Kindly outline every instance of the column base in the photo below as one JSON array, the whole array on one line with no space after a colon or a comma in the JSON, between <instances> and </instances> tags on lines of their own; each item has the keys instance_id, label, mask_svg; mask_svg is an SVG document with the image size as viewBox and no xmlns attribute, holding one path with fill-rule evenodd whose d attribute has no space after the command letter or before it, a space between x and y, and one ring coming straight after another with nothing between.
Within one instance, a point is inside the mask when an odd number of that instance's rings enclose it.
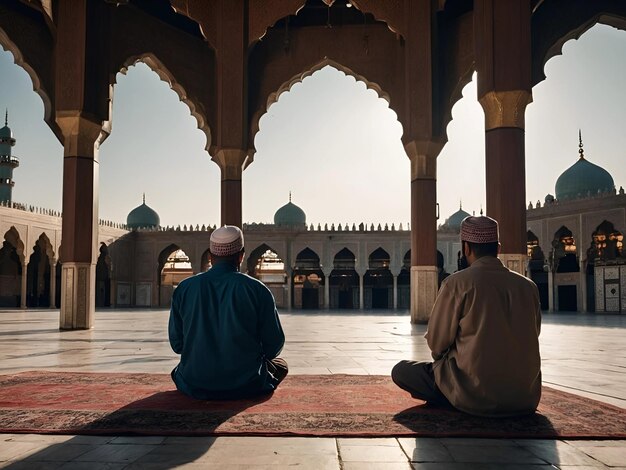
<instances>
[{"instance_id":1,"label":"column base","mask_svg":"<svg viewBox=\"0 0 626 470\"><path fill-rule=\"evenodd\" d=\"M66 262L62 265L61 288L60 329L88 329L93 328L95 316L95 264L89 263L78 263Z\"/></svg>"},{"instance_id":2,"label":"column base","mask_svg":"<svg viewBox=\"0 0 626 470\"><path fill-rule=\"evenodd\" d=\"M438 292L438 271L436 266L411 266L410 292L411 300L411 323L427 323Z\"/></svg>"},{"instance_id":3,"label":"column base","mask_svg":"<svg viewBox=\"0 0 626 470\"><path fill-rule=\"evenodd\" d=\"M499 254L498 257L501 261L503 265L512 271L516 272L525 276L527 276L527 269L528 257L523 254Z\"/></svg>"}]
</instances>

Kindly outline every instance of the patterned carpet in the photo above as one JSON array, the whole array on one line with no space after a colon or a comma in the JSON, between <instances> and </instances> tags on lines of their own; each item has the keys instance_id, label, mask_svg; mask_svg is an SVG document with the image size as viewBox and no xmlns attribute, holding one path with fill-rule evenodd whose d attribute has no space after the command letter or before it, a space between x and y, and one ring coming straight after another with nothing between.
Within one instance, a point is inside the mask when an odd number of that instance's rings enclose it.
<instances>
[{"instance_id":1,"label":"patterned carpet","mask_svg":"<svg viewBox=\"0 0 626 470\"><path fill-rule=\"evenodd\" d=\"M288 376L274 394L252 400L222 401L201 401L188 398L175 390L168 374L84 373L36 371L0 376L0 432L25 433L136 435L226 435L370 437L395 436L443 436L542 438L626 438L626 410L574 395L545 387L538 413L525 417L498 419L472 417L456 411L427 406L396 387L388 377L355 375Z\"/></svg>"}]
</instances>

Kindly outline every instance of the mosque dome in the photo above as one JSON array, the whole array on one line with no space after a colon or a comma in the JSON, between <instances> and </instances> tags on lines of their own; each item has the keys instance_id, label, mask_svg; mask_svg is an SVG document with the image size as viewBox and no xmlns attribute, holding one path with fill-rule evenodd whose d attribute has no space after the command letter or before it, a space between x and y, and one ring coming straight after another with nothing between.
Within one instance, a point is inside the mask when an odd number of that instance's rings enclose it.
<instances>
[{"instance_id":1,"label":"mosque dome","mask_svg":"<svg viewBox=\"0 0 626 470\"><path fill-rule=\"evenodd\" d=\"M274 224L278 226L306 226L306 216L303 210L299 207L291 202L291 195L290 193L289 202L277 210L274 216Z\"/></svg>"},{"instance_id":2,"label":"mosque dome","mask_svg":"<svg viewBox=\"0 0 626 470\"><path fill-rule=\"evenodd\" d=\"M556 182L555 188L557 200L574 199L574 198L585 197L589 194L595 195L599 192L605 192L614 190L614 181L611 175L603 168L590 162L584 158L582 139L580 137L579 144L579 160L560 175Z\"/></svg>"},{"instance_id":3,"label":"mosque dome","mask_svg":"<svg viewBox=\"0 0 626 470\"><path fill-rule=\"evenodd\" d=\"M459 210L451 215L445 222L445 226L451 229L460 230L461 222L467 217L471 215L462 209L462 206L460 206Z\"/></svg>"},{"instance_id":4,"label":"mosque dome","mask_svg":"<svg viewBox=\"0 0 626 470\"><path fill-rule=\"evenodd\" d=\"M160 226L160 218L156 211L145 204L145 196L144 194L143 203L131 211L127 217L127 225L130 229L145 228L156 228Z\"/></svg>"}]
</instances>

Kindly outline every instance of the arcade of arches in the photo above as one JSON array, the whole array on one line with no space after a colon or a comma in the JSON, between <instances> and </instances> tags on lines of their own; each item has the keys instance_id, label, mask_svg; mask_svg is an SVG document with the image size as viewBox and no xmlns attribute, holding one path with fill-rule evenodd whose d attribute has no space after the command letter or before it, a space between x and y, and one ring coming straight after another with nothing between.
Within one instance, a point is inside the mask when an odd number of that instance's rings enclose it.
<instances>
[{"instance_id":1,"label":"arcade of arches","mask_svg":"<svg viewBox=\"0 0 626 470\"><path fill-rule=\"evenodd\" d=\"M207 150L221 170L221 223L242 225L242 172L253 161L258 119L283 90L323 64L336 63L387 99L403 127L403 143L411 163L410 305L412 322L426 321L437 292L436 159L446 141L445 127L451 118L451 108L474 69L477 73L479 101L485 113L486 213L499 221L504 263L521 273L527 264L525 195L524 116L534 85L543 80L543 65L566 42L599 21L623 28L626 4L612 0L569 0L564 8L562 0L385 0L276 0L269 9L265 0L4 0L0 5L0 41L27 71L44 103L46 121L64 147L62 250L58 259L61 269L61 328L92 328L96 301L111 290L106 280L99 285L95 276L108 264L98 242L98 148L112 130L111 119L112 78L119 70L141 59L150 65L186 103L207 137ZM400 279L390 278L385 263L400 271L405 252L386 249L357 253L347 245L357 260L351 270L349 253L343 253L332 271L315 272L313 254L306 252L299 260L297 281L292 275L297 255L286 261L288 294L314 304L313 286L324 286L331 303L363 305L371 295L371 304L382 305L397 301ZM22 282L20 302L50 303L47 293L56 279L47 242L33 240L33 244L3 246L3 262L9 277L26 276L27 283ZM154 299L166 285L158 282L141 289L141 299ZM203 248L197 257L186 246L179 246L189 257L194 273L201 269ZM311 250L322 258L321 266L331 266L330 261L312 245ZM155 255L165 267L171 253L162 256ZM148 270L150 278L163 275L148 266ZM119 292L113 295L135 296L137 291ZM293 255L273 246L281 257ZM389 291L390 279L399 285Z\"/></svg>"}]
</instances>

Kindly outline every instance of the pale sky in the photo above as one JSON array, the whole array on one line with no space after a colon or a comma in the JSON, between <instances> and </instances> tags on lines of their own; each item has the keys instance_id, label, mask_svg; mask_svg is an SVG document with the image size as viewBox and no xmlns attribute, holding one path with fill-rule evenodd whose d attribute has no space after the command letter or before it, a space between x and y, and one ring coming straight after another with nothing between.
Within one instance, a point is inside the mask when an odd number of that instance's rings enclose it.
<instances>
[{"instance_id":1,"label":"pale sky","mask_svg":"<svg viewBox=\"0 0 626 470\"><path fill-rule=\"evenodd\" d=\"M272 222L274 212L288 201L289 190L293 192L293 201L307 213L307 223L392 223L405 225L410 219L410 165L401 143L402 128L387 103L363 84L331 68L324 68L283 94L262 118L256 140L257 155L243 177L243 222ZM185 104L145 64L131 67L126 75L118 74L114 89L113 132L100 149L100 218L125 223L128 212L140 204L145 191L147 204L160 214L162 225L219 224L220 172L205 150L206 140ZM554 194L554 184L559 175L578 159L578 128L582 129L586 158L612 173L617 188L626 183L626 32L598 24L579 39L567 42L562 53L545 64L547 79L533 89L533 102L526 110L526 173L527 201L543 200L547 193ZM13 63L12 54L0 51L0 109L9 108L9 124L17 141L14 153L21 161L14 174L13 200L61 211L63 149L43 120L43 104L25 71ZM441 211L441 222L458 209L461 199L466 212L478 211L485 204L484 149L484 116L477 101L475 80L464 89L462 98L453 109L453 119L447 129L449 141L438 158L438 199Z\"/></svg>"}]
</instances>

